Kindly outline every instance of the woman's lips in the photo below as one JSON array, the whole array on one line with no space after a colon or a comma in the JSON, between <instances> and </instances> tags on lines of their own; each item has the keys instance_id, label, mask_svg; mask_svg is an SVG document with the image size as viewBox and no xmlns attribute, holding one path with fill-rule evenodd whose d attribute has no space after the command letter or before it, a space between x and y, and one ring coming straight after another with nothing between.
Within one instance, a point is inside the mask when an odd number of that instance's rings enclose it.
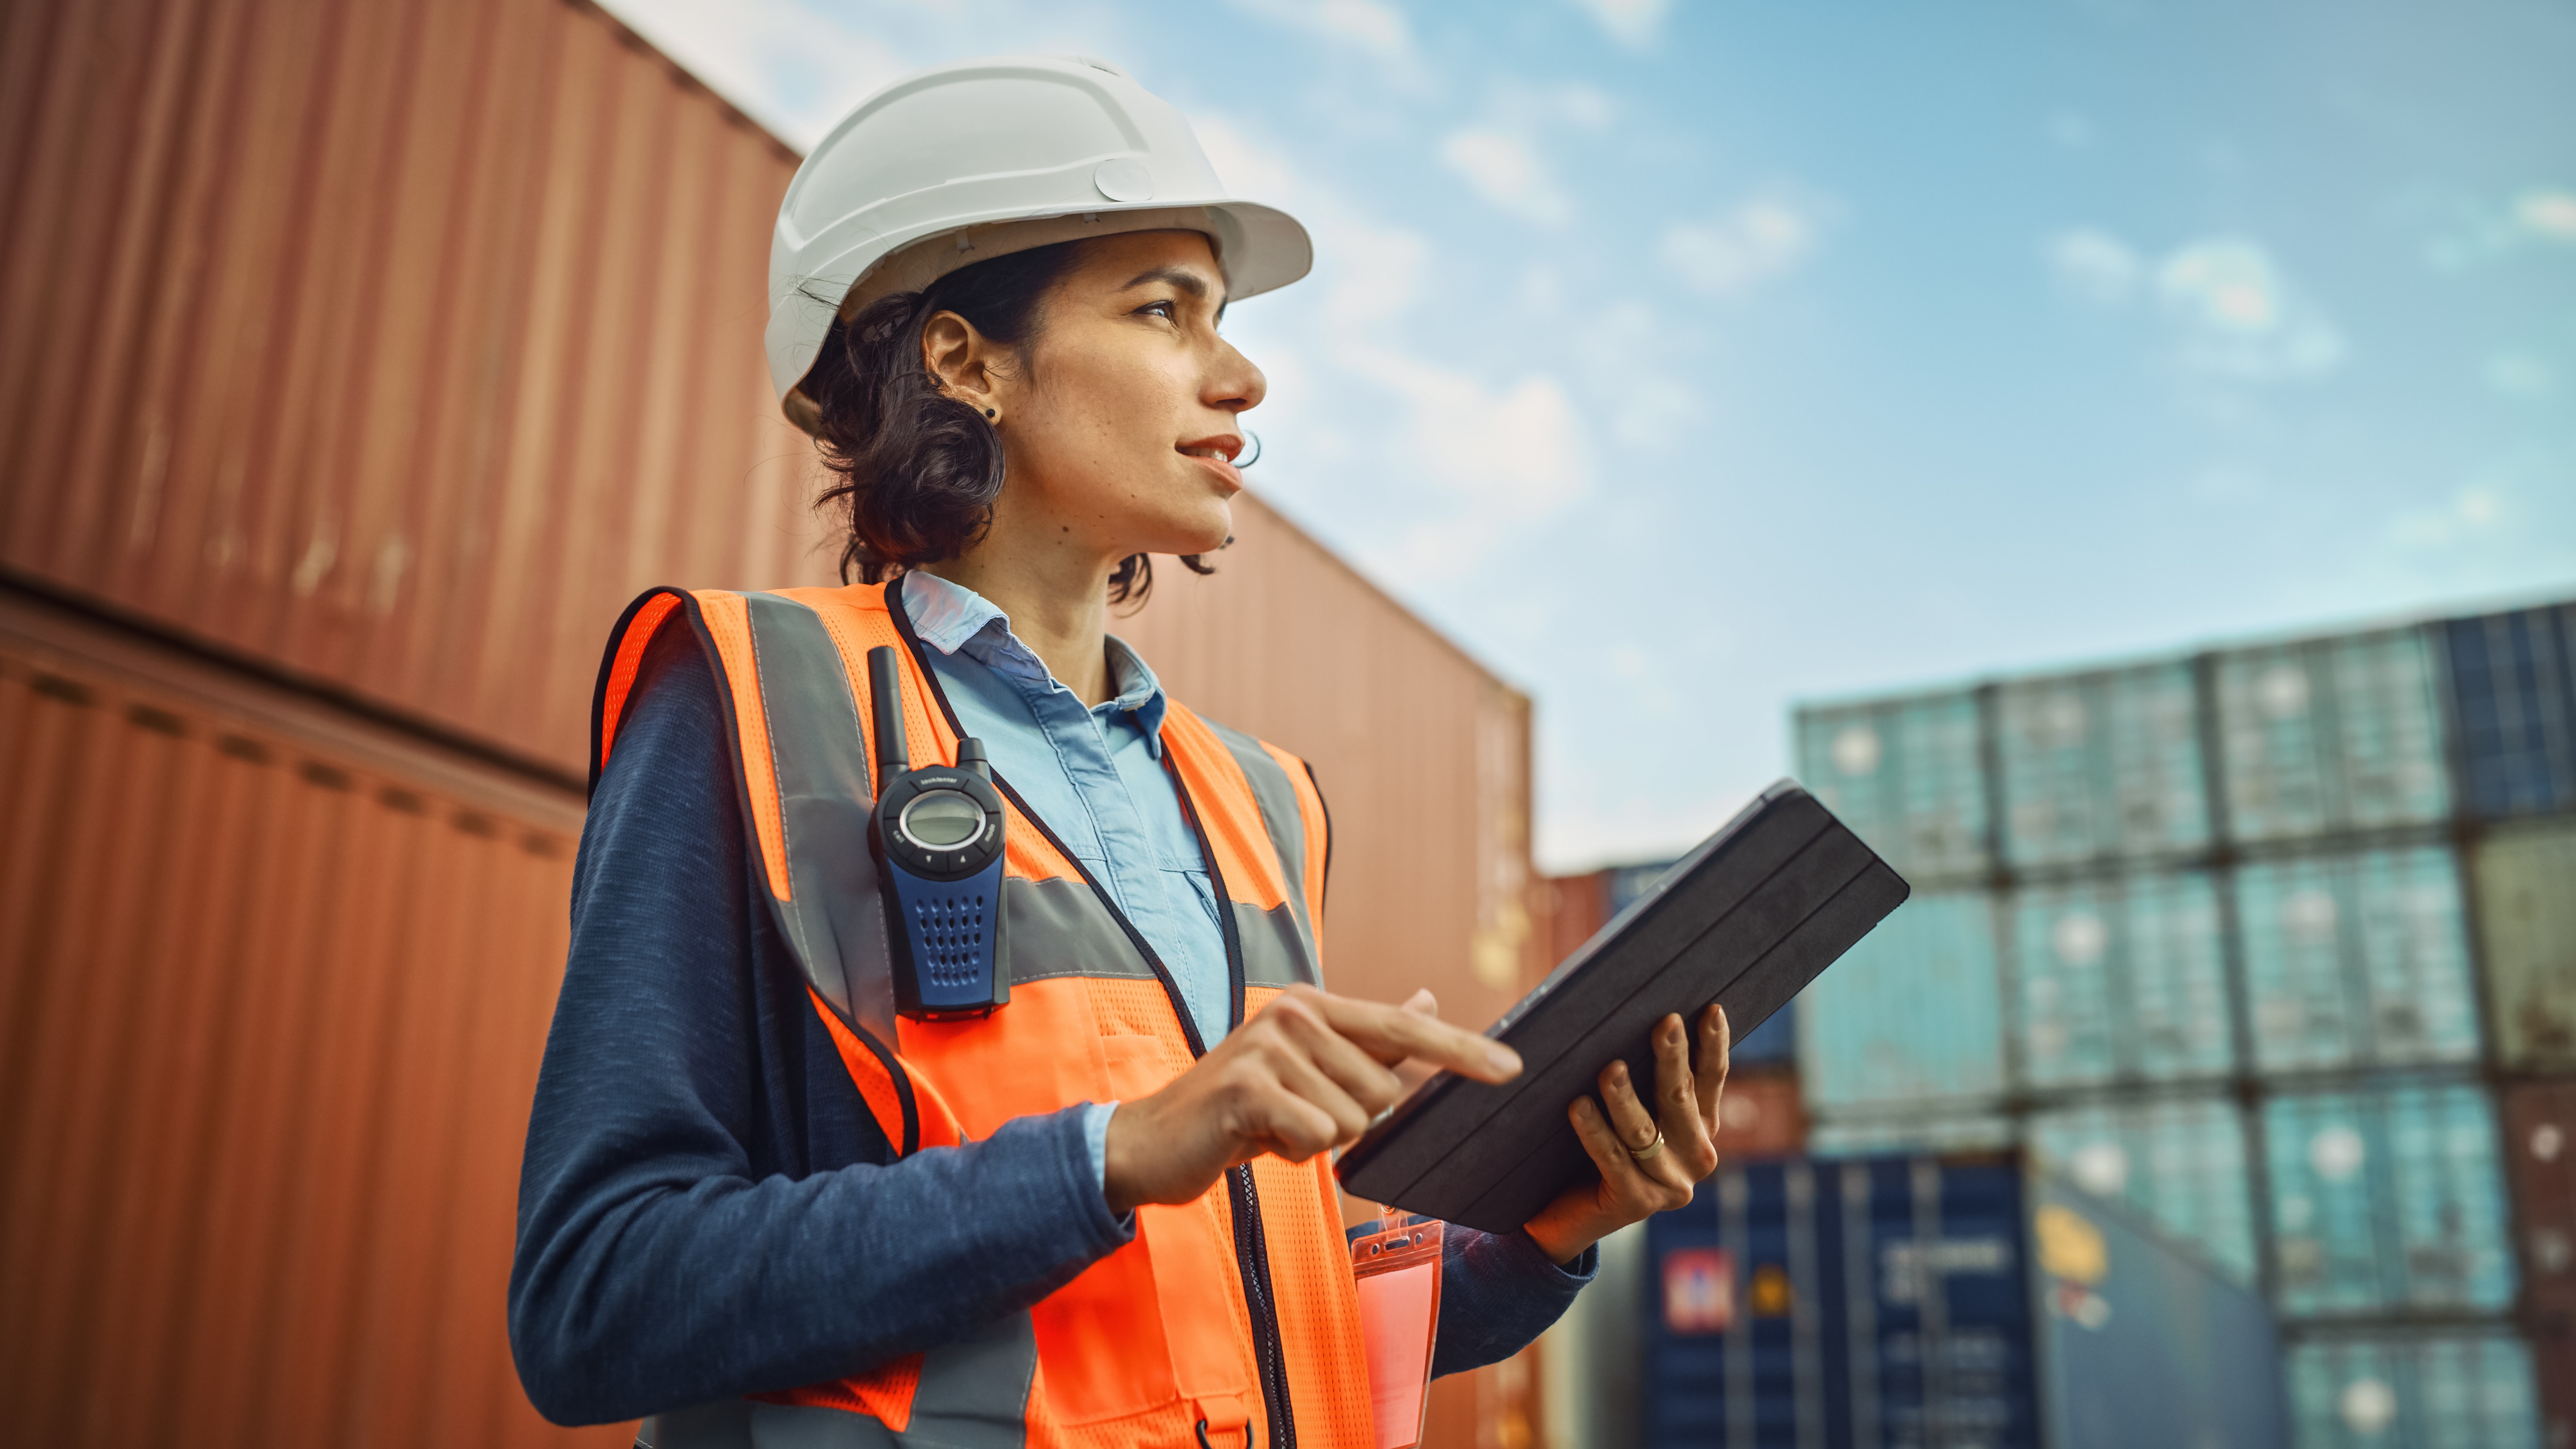
<instances>
[{"instance_id":1,"label":"woman's lips","mask_svg":"<svg viewBox=\"0 0 2576 1449\"><path fill-rule=\"evenodd\" d=\"M1178 445L1176 451L1202 465L1215 474L1226 486L1229 492L1239 490L1243 485L1242 474L1230 459L1242 449L1242 439L1233 435L1222 435Z\"/></svg>"}]
</instances>

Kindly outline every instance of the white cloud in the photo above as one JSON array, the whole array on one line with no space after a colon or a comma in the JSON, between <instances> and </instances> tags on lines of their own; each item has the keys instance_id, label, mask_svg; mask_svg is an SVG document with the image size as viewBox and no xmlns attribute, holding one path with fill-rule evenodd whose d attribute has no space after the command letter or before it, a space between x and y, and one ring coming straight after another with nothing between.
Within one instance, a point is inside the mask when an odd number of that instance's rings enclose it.
<instances>
[{"instance_id":1,"label":"white cloud","mask_svg":"<svg viewBox=\"0 0 2576 1449\"><path fill-rule=\"evenodd\" d=\"M1294 203L1300 189L1296 172L1284 157L1253 142L1229 116L1199 115L1186 118L1228 195L1284 207Z\"/></svg>"},{"instance_id":2,"label":"white cloud","mask_svg":"<svg viewBox=\"0 0 2576 1449\"><path fill-rule=\"evenodd\" d=\"M2545 358L2522 352L2502 352L2489 357L2484 368L2484 376L2490 387L2507 396L2532 400L2547 398L2554 393L2556 385L2555 371Z\"/></svg>"},{"instance_id":3,"label":"white cloud","mask_svg":"<svg viewBox=\"0 0 2576 1449\"><path fill-rule=\"evenodd\" d=\"M2535 237L2566 244L2576 244L2576 193L2554 188L2537 188L2523 193L2515 202L2514 215L2521 227Z\"/></svg>"},{"instance_id":4,"label":"white cloud","mask_svg":"<svg viewBox=\"0 0 2576 1449\"><path fill-rule=\"evenodd\" d=\"M1595 392L1605 396L1611 440L1623 447L1646 453L1668 453L1685 439L1704 416L1699 394L1680 380L1680 361L1697 340L1677 333L1673 318L1633 299L1615 304L1597 313L1575 340L1574 351L1585 377L1601 381Z\"/></svg>"},{"instance_id":5,"label":"white cloud","mask_svg":"<svg viewBox=\"0 0 2576 1449\"><path fill-rule=\"evenodd\" d=\"M1691 290L1712 298L1738 292L1793 271L1814 250L1822 228L1819 210L1777 195L1751 198L1724 214L1706 221L1672 223L1661 236L1660 257Z\"/></svg>"},{"instance_id":6,"label":"white cloud","mask_svg":"<svg viewBox=\"0 0 2576 1449\"><path fill-rule=\"evenodd\" d=\"M2409 511L2394 517L2387 526L2390 541L2408 548L2437 548L2459 543L2495 529L2511 512L2505 495L2490 482L2476 482L2461 489L2445 507Z\"/></svg>"},{"instance_id":7,"label":"white cloud","mask_svg":"<svg viewBox=\"0 0 2576 1449\"><path fill-rule=\"evenodd\" d=\"M2117 237L2095 228L2080 227L2065 230L2047 239L2042 252L2053 275L2069 291L2086 300L2104 305L2117 305L2128 300L2145 267L2138 253Z\"/></svg>"},{"instance_id":8,"label":"white cloud","mask_svg":"<svg viewBox=\"0 0 2576 1449\"><path fill-rule=\"evenodd\" d=\"M1663 24L1671 10L1670 0L1573 0L1577 5L1594 19L1615 42L1627 47L1641 49L1654 44L1660 37Z\"/></svg>"},{"instance_id":9,"label":"white cloud","mask_svg":"<svg viewBox=\"0 0 2576 1449\"><path fill-rule=\"evenodd\" d=\"M1315 181L1229 116L1191 117L1221 177L1234 189L1293 206L1317 238L1319 267L1304 304L1242 325L1283 330L1283 338L1251 350L1272 376L1274 401L1252 419L1255 429L1282 443L1281 469L1329 462L1334 471L1370 474L1384 525L1378 544L1357 549L1370 566L1413 585L1468 575L1494 551L1580 498L1591 486L1591 443L1584 419L1561 381L1543 372L1494 378L1445 355L1425 356L1406 346L1403 316L1422 298L1433 259L1432 242L1419 232L1377 224L1331 186Z\"/></svg>"},{"instance_id":10,"label":"white cloud","mask_svg":"<svg viewBox=\"0 0 2576 1449\"><path fill-rule=\"evenodd\" d=\"M1560 223L1570 214L1570 203L1543 162L1527 143L1504 131L1482 128L1461 128L1444 137L1439 149L1440 159L1490 203L1509 214L1546 226Z\"/></svg>"},{"instance_id":11,"label":"white cloud","mask_svg":"<svg viewBox=\"0 0 2576 1449\"><path fill-rule=\"evenodd\" d=\"M827 16L770 0L605 0L614 15L744 113L799 150L809 148L871 91L914 68L917 63L874 37L846 27Z\"/></svg>"},{"instance_id":12,"label":"white cloud","mask_svg":"<svg viewBox=\"0 0 2576 1449\"><path fill-rule=\"evenodd\" d=\"M1377 0L1233 0L1236 9L1384 61L1405 61L1413 55L1413 42L1408 22L1400 12Z\"/></svg>"},{"instance_id":13,"label":"white cloud","mask_svg":"<svg viewBox=\"0 0 2576 1449\"><path fill-rule=\"evenodd\" d=\"M2335 369L2347 351L2340 333L2316 305L2295 293L2272 254L2258 243L2228 236L2192 241L2166 257L2156 269L2156 291L2179 334L2179 358L2187 368L2213 376L2257 382L2314 377Z\"/></svg>"}]
</instances>

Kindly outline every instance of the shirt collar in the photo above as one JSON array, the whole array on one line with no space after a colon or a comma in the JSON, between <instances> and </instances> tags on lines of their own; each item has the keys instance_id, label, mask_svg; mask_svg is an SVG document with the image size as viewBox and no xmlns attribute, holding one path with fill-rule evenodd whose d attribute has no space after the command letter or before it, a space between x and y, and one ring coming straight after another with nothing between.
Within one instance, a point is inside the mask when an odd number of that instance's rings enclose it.
<instances>
[{"instance_id":1,"label":"shirt collar","mask_svg":"<svg viewBox=\"0 0 2576 1449\"><path fill-rule=\"evenodd\" d=\"M1065 690L1030 648L1011 632L1006 614L976 592L934 574L914 570L901 576L896 592L917 636L927 645L950 657L961 654L1025 685ZM1114 635L1106 637L1106 661L1114 694L1101 708L1112 714L1130 713L1157 759L1161 753L1160 731L1169 703L1157 677L1131 647Z\"/></svg>"}]
</instances>

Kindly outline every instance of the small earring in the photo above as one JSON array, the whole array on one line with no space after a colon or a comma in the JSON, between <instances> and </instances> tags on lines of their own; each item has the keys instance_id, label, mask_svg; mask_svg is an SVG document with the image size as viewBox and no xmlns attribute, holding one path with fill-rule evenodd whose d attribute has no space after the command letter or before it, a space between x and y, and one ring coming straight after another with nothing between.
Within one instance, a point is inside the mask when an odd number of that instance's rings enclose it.
<instances>
[{"instance_id":1,"label":"small earring","mask_svg":"<svg viewBox=\"0 0 2576 1449\"><path fill-rule=\"evenodd\" d=\"M984 410L984 414L988 419L992 419L996 417L996 410L988 407Z\"/></svg>"}]
</instances>

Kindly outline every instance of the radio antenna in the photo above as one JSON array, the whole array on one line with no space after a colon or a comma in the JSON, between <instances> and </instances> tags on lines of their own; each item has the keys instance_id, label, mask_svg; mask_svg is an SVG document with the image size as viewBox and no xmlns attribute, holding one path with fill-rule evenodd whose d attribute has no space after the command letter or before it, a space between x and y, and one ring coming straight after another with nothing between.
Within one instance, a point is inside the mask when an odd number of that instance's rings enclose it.
<instances>
[{"instance_id":1,"label":"radio antenna","mask_svg":"<svg viewBox=\"0 0 2576 1449\"><path fill-rule=\"evenodd\" d=\"M892 646L876 646L869 651L868 660L879 791L881 795L886 782L910 769L903 719L903 701L898 654Z\"/></svg>"}]
</instances>

